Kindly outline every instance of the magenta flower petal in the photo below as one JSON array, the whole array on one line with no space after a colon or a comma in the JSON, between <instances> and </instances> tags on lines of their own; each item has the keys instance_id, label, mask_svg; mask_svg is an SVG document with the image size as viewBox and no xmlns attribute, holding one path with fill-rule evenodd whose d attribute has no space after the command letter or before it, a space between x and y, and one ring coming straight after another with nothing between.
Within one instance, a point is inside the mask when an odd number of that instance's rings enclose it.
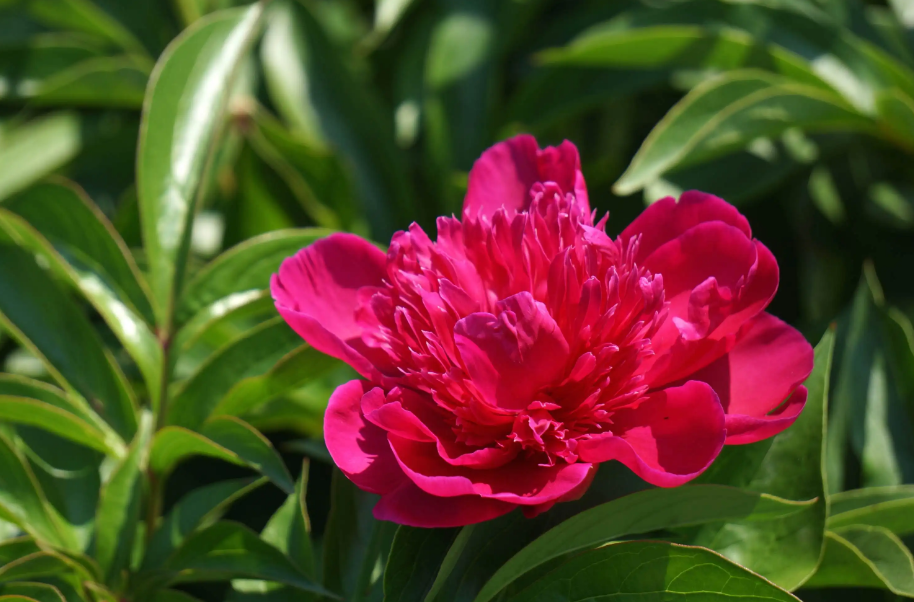
<instances>
[{"instance_id":1,"label":"magenta flower petal","mask_svg":"<svg viewBox=\"0 0 914 602\"><path fill-rule=\"evenodd\" d=\"M657 486L668 487L680 485L697 476L712 463L721 450L725 440L724 415L716 394L707 384L691 380L680 387L672 387L649 394L636 406L616 411L613 415L614 431L579 442L578 451L582 460L597 463L612 460L620 461L645 480Z\"/></svg>"},{"instance_id":2,"label":"magenta flower petal","mask_svg":"<svg viewBox=\"0 0 914 602\"><path fill-rule=\"evenodd\" d=\"M354 380L340 386L331 395L324 418L324 429L326 445L335 463L346 476L362 489L374 493L387 493L397 488L405 479L389 446L386 431L364 420L360 410L362 397L374 387L368 381Z\"/></svg>"},{"instance_id":3,"label":"magenta flower petal","mask_svg":"<svg viewBox=\"0 0 914 602\"><path fill-rule=\"evenodd\" d=\"M558 146L541 150L533 137L529 135L520 135L490 147L475 163L469 174L468 189L464 204L464 215L491 217L500 208L516 211L526 210L531 201L531 190L535 184L554 183L565 193L574 195L577 204L584 213L589 214L590 209L586 187L580 168L580 161L577 148L567 140Z\"/></svg>"},{"instance_id":4,"label":"magenta flower petal","mask_svg":"<svg viewBox=\"0 0 914 602\"><path fill-rule=\"evenodd\" d=\"M375 518L409 526L425 528L446 528L474 524L499 517L515 509L516 505L496 500L475 496L439 497L427 493L411 482L406 482L394 491L382 496L373 511Z\"/></svg>"},{"instance_id":5,"label":"magenta flower petal","mask_svg":"<svg viewBox=\"0 0 914 602\"><path fill-rule=\"evenodd\" d=\"M365 287L381 285L385 271L385 254L363 239L351 234L336 233L309 246L283 262L278 273L271 278L271 292L278 311L292 328L314 348L348 363L362 375L368 377L376 372L370 359L383 363L386 359L365 346L361 338L362 330L356 319L356 312L359 302L359 291Z\"/></svg>"},{"instance_id":6,"label":"magenta flower petal","mask_svg":"<svg viewBox=\"0 0 914 602\"><path fill-rule=\"evenodd\" d=\"M640 238L637 259L641 261L662 245L676 238L694 226L706 222L718 221L737 228L743 233L746 238L751 238L751 231L748 221L731 204L713 195L693 190L684 192L678 201L670 196L653 203L621 233L620 239L627 241L636 236Z\"/></svg>"},{"instance_id":7,"label":"magenta flower petal","mask_svg":"<svg viewBox=\"0 0 914 602\"><path fill-rule=\"evenodd\" d=\"M449 497L464 495L474 495L522 505L535 505L558 499L567 494L588 478L591 466L582 462L568 464L563 462L552 466L542 466L521 461L517 461L498 468L478 470L448 464L439 457L433 445L413 441L390 435L390 443L398 462L407 476L423 490L436 496Z\"/></svg>"},{"instance_id":8,"label":"magenta flower petal","mask_svg":"<svg viewBox=\"0 0 914 602\"><path fill-rule=\"evenodd\" d=\"M689 377L706 382L716 390L727 415L728 444L753 442L776 434L789 426L796 419L805 402L805 393L794 393L813 370L813 348L798 331L768 313L763 312L746 324L739 333L735 346L725 355ZM779 408L789 396L790 400L783 408ZM771 415L777 408L779 413Z\"/></svg>"},{"instance_id":9,"label":"magenta flower petal","mask_svg":"<svg viewBox=\"0 0 914 602\"><path fill-rule=\"evenodd\" d=\"M486 313L473 313L456 323L455 341L471 381L476 389L492 407L510 410L523 410L534 400L536 392L556 379L564 370L568 354L568 344L543 303L537 303L529 293L524 292L499 302L497 306L498 315Z\"/></svg>"}]
</instances>

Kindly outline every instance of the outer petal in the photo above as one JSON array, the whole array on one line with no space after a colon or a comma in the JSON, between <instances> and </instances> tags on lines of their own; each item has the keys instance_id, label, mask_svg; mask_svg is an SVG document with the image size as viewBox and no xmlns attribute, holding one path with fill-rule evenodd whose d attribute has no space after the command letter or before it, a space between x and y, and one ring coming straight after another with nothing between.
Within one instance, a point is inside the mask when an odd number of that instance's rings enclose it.
<instances>
[{"instance_id":1,"label":"outer petal","mask_svg":"<svg viewBox=\"0 0 914 602\"><path fill-rule=\"evenodd\" d=\"M619 410L612 414L614 432L579 441L577 450L582 460L595 463L617 459L645 480L657 486L668 487L680 485L697 476L709 466L721 450L726 436L724 415L716 394L707 384L690 380L684 385L650 393L639 405Z\"/></svg>"},{"instance_id":2,"label":"outer petal","mask_svg":"<svg viewBox=\"0 0 914 602\"><path fill-rule=\"evenodd\" d=\"M362 330L355 318L359 288L381 285L385 272L386 257L384 253L363 239L351 234L337 233L315 242L284 261L271 280L271 292L278 310L288 324L314 348L347 362L363 376L370 376L374 373L371 358L383 365L385 358L382 351L366 347L361 338Z\"/></svg>"},{"instance_id":3,"label":"outer petal","mask_svg":"<svg viewBox=\"0 0 914 602\"><path fill-rule=\"evenodd\" d=\"M586 187L580 168L580 161L577 148L567 140L557 147L549 147L541 151L533 136L523 134L497 144L486 150L475 163L469 174L468 189L464 204L464 215L474 216L479 215L490 217L501 207L516 211L524 210L530 203L530 188L534 183L552 181L560 185L565 192L574 192L578 204L586 214L590 212Z\"/></svg>"},{"instance_id":4,"label":"outer petal","mask_svg":"<svg viewBox=\"0 0 914 602\"><path fill-rule=\"evenodd\" d=\"M389 438L395 456L409 479L426 492L436 496L447 497L474 495L522 505L536 505L560 499L580 485L589 476L591 465L586 463L566 464L562 463L551 466L540 466L520 458L499 468L480 470L450 465L439 457L433 444L415 442L392 435Z\"/></svg>"},{"instance_id":5,"label":"outer petal","mask_svg":"<svg viewBox=\"0 0 914 602\"><path fill-rule=\"evenodd\" d=\"M655 250L644 262L652 272L662 274L665 291L670 302L669 316L651 342L656 354L645 367L650 369L647 380L655 387L684 378L727 352L732 346L739 328L766 307L778 288L778 266L771 253L761 243L748 239L740 229L718 221L699 224Z\"/></svg>"},{"instance_id":6,"label":"outer petal","mask_svg":"<svg viewBox=\"0 0 914 602\"><path fill-rule=\"evenodd\" d=\"M425 492L411 482L406 482L395 490L382 496L373 511L375 518L409 526L427 528L442 528L463 526L497 518L513 510L517 505L475 496L437 497Z\"/></svg>"},{"instance_id":7,"label":"outer petal","mask_svg":"<svg viewBox=\"0 0 914 602\"><path fill-rule=\"evenodd\" d=\"M460 320L455 326L455 342L473 384L491 406L505 410L523 410L534 400L534 395L543 387L550 384L564 372L568 354L568 345L559 328L543 304L535 301L530 293L522 292L497 303L498 316L486 313L474 313Z\"/></svg>"},{"instance_id":8,"label":"outer petal","mask_svg":"<svg viewBox=\"0 0 914 602\"><path fill-rule=\"evenodd\" d=\"M498 447L472 448L456 440L451 426L445 421L431 396L407 389L395 388L386 397L381 389L377 388L367 393L362 399L362 412L366 419L389 433L405 439L427 443L435 443L438 455L448 463L457 466L466 466L478 469L496 468L510 462L518 454L515 447Z\"/></svg>"},{"instance_id":9,"label":"outer petal","mask_svg":"<svg viewBox=\"0 0 914 602\"><path fill-rule=\"evenodd\" d=\"M637 235L641 236L636 261L640 262L663 244L676 238L689 229L703 222L719 221L740 229L747 238L751 238L751 230L746 218L739 213L737 209L719 197L698 191L692 190L683 193L678 202L672 197L667 197L649 205L622 233L620 237L624 242Z\"/></svg>"},{"instance_id":10,"label":"outer petal","mask_svg":"<svg viewBox=\"0 0 914 602\"><path fill-rule=\"evenodd\" d=\"M796 419L805 402L805 392L794 392L813 370L813 348L798 331L768 313L762 313L750 321L741 329L734 347L729 353L687 378L706 382L714 388L727 415L728 444L753 442L773 435L788 427ZM790 400L783 408L778 407L790 396ZM771 414L777 408L778 414Z\"/></svg>"},{"instance_id":11,"label":"outer petal","mask_svg":"<svg viewBox=\"0 0 914 602\"><path fill-rule=\"evenodd\" d=\"M355 380L339 386L330 397L324 420L324 435L326 444L335 463L346 476L362 489L374 493L387 493L395 489L406 480L389 446L386 431L364 420L360 410L362 397L372 389L373 385L366 381Z\"/></svg>"}]
</instances>

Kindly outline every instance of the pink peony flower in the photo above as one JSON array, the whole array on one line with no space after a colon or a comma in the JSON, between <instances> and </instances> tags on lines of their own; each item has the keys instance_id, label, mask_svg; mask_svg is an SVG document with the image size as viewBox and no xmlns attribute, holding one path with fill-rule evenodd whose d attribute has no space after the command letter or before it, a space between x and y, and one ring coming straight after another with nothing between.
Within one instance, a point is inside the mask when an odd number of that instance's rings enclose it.
<instances>
[{"instance_id":1,"label":"pink peony flower","mask_svg":"<svg viewBox=\"0 0 914 602\"><path fill-rule=\"evenodd\" d=\"M615 240L603 233L606 218L594 224L576 147L569 142L541 150L532 136L519 136L488 149L472 168L462 218L439 217L435 242L416 224L394 235L387 254L353 234L334 234L286 259L270 284L277 308L290 326L315 348L347 362L365 378L342 385L332 394L325 418L325 441L337 465L359 488L382 495L374 511L377 518L422 527L460 526L493 518L520 507L531 516L559 502L577 498L586 490L599 463L617 459L654 486L680 486L706 469L725 445L755 442L784 430L796 419L807 399L803 382L812 369L813 349L797 331L764 311L778 288L778 267L769 249L753 238L746 218L718 197L693 191L652 204Z\"/></svg>"}]
</instances>

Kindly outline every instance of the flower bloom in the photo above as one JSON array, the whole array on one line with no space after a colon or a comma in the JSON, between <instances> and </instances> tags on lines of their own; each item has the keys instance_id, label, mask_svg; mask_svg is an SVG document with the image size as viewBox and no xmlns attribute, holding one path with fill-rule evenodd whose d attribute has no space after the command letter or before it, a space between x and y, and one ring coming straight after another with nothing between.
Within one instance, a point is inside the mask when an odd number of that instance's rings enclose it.
<instances>
[{"instance_id":1,"label":"flower bloom","mask_svg":"<svg viewBox=\"0 0 914 602\"><path fill-rule=\"evenodd\" d=\"M604 233L606 218L594 224L576 147L569 142L541 150L531 136L519 136L489 148L471 169L462 218L439 217L435 242L416 224L394 235L387 254L352 234L333 234L285 260L270 284L276 306L289 325L316 349L346 361L365 378L341 385L330 398L324 424L326 444L338 467L360 488L381 495L374 516L403 524L427 527L457 526L490 519L520 507L531 517L558 502L578 498L590 484L599 463L616 459L653 485L668 487L684 483L706 470L725 444L751 443L777 434L794 422L807 400L802 383L812 370L813 350L800 333L764 311L778 288L778 266L769 249L753 238L746 218L718 197L694 191L653 203L614 240Z\"/></svg>"}]
</instances>

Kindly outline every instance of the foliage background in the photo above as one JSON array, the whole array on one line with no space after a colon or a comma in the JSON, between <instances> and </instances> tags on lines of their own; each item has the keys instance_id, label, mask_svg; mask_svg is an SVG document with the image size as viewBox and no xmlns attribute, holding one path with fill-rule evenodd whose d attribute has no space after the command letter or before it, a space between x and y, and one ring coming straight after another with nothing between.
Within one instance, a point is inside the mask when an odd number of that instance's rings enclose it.
<instances>
[{"instance_id":1,"label":"foliage background","mask_svg":"<svg viewBox=\"0 0 914 602\"><path fill-rule=\"evenodd\" d=\"M352 376L290 338L262 292L277 260L331 229L350 230L382 243L414 220L434 232L434 216L459 212L468 170L485 147L517 132L535 133L542 145L567 138L579 145L593 207L610 212L609 231L617 233L652 200L695 187L725 197L747 215L756 235L776 254L782 283L770 311L801 329L813 343L835 322L836 343L829 398L824 485L818 456L803 466L804 451L788 452L773 468L808 488L759 483L745 466L775 460L730 454L707 479L797 500L867 488L868 504L895 499L895 511L914 515L914 5L907 0L275 0L242 12L247 3L228 0L3 0L0 13L0 314L3 314L2 460L26 467L96 558L107 536L112 570L91 597L151 595L131 570L130 551L116 549L126 532L138 543L151 521L201 486L247 477L253 468L288 490L268 485L237 497L224 515L260 533L270 520L275 535L263 538L312 570L322 566L323 585L348 599L381 598L383 564L362 567L361 558L385 559L394 529L371 524L365 513L372 502L335 478L320 437L322 406L335 385ZM151 444L139 440L136 477L123 488L125 518L105 534L95 518L101 516L114 465L36 427L14 401L41 394L32 380L57 383L90 405L133 396L154 410ZM803 599L891 599L914 594L914 563L897 537L889 543L890 568L848 582L823 570L798 594ZM283 597L262 584L284 580L252 571L223 569L179 589L202 600ZM305 492L316 559L298 559L275 532L295 528L273 517L302 472L302 459L311 464ZM214 412L236 416L265 434L277 452L261 445L253 457L225 431L202 425ZM760 560L766 554L794 562L788 546L769 543L726 555L765 575L784 575ZM592 504L644 487L615 469L604 469ZM660 533L666 540L702 543L721 551L720 533ZM175 248L151 248L156 216L174 229ZM131 428L96 424L86 435L130 443ZM520 541L560 520L500 525ZM196 218L192 226L159 202L174 190ZM236 454L227 459L211 446L202 452L178 429L186 427ZM132 336L117 304L123 300L149 336ZM21 484L0 474L0 508ZM222 262L223 270L204 268L219 253L256 237ZM901 538L914 532L914 518L889 526ZM231 312L215 320L212 303L230 298ZM453 533L426 545L452 550ZM5 540L21 531L12 520L2 523ZM131 392L111 392L121 371ZM109 352L116 368L91 364ZM175 172L174 163L186 160L189 178ZM220 502L239 492L210 491Z\"/></svg>"}]
</instances>

